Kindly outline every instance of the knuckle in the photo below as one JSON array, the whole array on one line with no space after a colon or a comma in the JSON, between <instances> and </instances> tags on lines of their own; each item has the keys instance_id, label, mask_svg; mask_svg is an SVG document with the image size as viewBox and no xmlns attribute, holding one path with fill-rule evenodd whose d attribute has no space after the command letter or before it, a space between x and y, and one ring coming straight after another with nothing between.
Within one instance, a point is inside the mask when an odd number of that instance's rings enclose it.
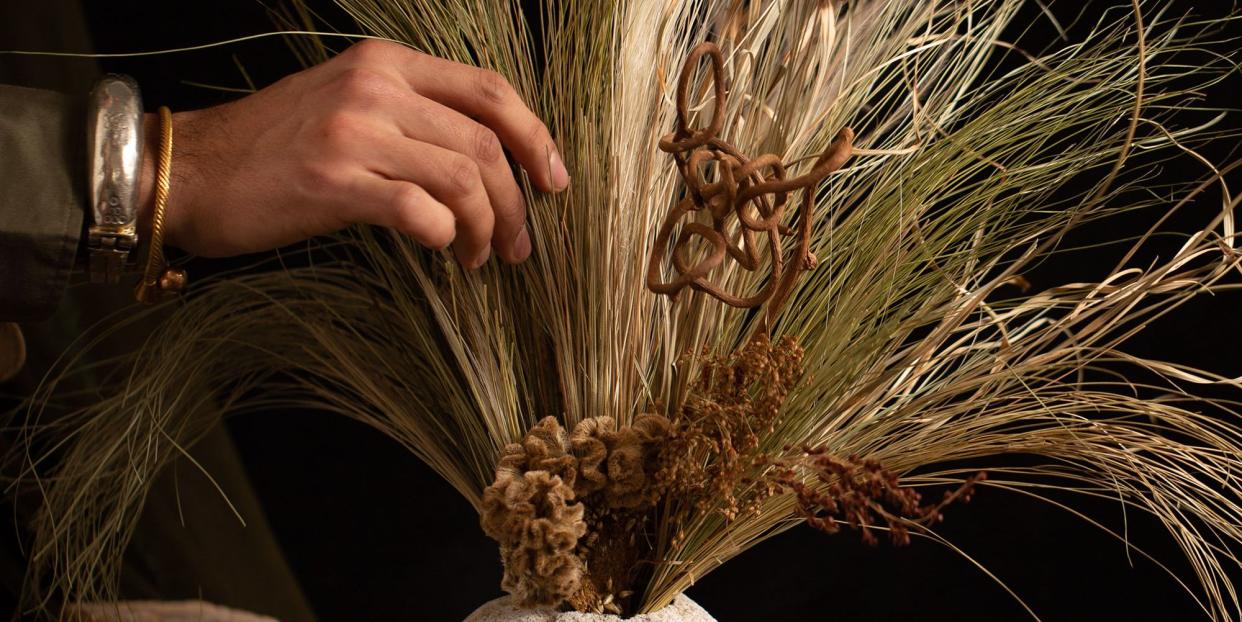
<instances>
[{"instance_id":1,"label":"knuckle","mask_svg":"<svg viewBox=\"0 0 1242 622\"><path fill-rule=\"evenodd\" d=\"M360 42L353 44L346 52L363 62L368 62L378 60L378 57L384 56L391 52L392 48L395 44L387 41L372 39L367 39Z\"/></svg>"},{"instance_id":2,"label":"knuckle","mask_svg":"<svg viewBox=\"0 0 1242 622\"><path fill-rule=\"evenodd\" d=\"M412 185L403 185L395 191L392 200L397 213L397 221L405 225L416 224L419 215L427 201L428 196L424 190Z\"/></svg>"},{"instance_id":3,"label":"knuckle","mask_svg":"<svg viewBox=\"0 0 1242 622\"><path fill-rule=\"evenodd\" d=\"M381 73L361 67L351 67L341 72L335 79L335 84L344 103L351 104L368 103L376 101L385 95L389 88L388 79Z\"/></svg>"},{"instance_id":4,"label":"knuckle","mask_svg":"<svg viewBox=\"0 0 1242 622\"><path fill-rule=\"evenodd\" d=\"M493 211L488 204L484 203L474 212L473 217L477 225L479 239L485 242L489 242L493 236L496 219Z\"/></svg>"},{"instance_id":5,"label":"knuckle","mask_svg":"<svg viewBox=\"0 0 1242 622\"><path fill-rule=\"evenodd\" d=\"M479 169L476 163L468 157L458 156L449 160L446 165L447 171L446 180L449 191L459 198L471 196L477 192L481 184L481 178Z\"/></svg>"},{"instance_id":6,"label":"knuckle","mask_svg":"<svg viewBox=\"0 0 1242 622\"><path fill-rule=\"evenodd\" d=\"M542 147L546 145L550 142L550 136L545 126L537 120L531 122L526 134L527 144Z\"/></svg>"},{"instance_id":7,"label":"knuckle","mask_svg":"<svg viewBox=\"0 0 1242 622\"><path fill-rule=\"evenodd\" d=\"M527 212L525 202L519 197L517 201L508 205L507 207L500 211L500 215L510 226L517 227L526 221L526 216Z\"/></svg>"},{"instance_id":8,"label":"knuckle","mask_svg":"<svg viewBox=\"0 0 1242 622\"><path fill-rule=\"evenodd\" d=\"M488 70L479 70L476 76L476 86L479 97L482 101L493 104L501 104L507 102L513 93L512 87L502 75L494 71Z\"/></svg>"},{"instance_id":9,"label":"knuckle","mask_svg":"<svg viewBox=\"0 0 1242 622\"><path fill-rule=\"evenodd\" d=\"M485 126L481 125L477 125L474 130L474 150L479 162L490 164L498 161L503 155L503 148L496 134Z\"/></svg>"},{"instance_id":10,"label":"knuckle","mask_svg":"<svg viewBox=\"0 0 1242 622\"><path fill-rule=\"evenodd\" d=\"M423 243L432 248L443 248L453 241L454 234L451 223L446 226L441 221L441 215L427 209L431 197L421 188L411 185L405 185L396 191L393 200L395 212L391 219L394 228L404 233L414 235Z\"/></svg>"}]
</instances>

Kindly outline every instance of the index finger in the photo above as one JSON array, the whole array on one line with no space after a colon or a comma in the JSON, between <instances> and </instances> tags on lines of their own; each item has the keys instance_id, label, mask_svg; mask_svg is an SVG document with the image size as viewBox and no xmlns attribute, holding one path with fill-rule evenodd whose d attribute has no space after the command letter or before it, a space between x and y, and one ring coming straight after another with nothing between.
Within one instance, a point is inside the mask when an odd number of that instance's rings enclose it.
<instances>
[{"instance_id":1,"label":"index finger","mask_svg":"<svg viewBox=\"0 0 1242 622\"><path fill-rule=\"evenodd\" d=\"M474 118L491 129L530 175L539 189L548 192L560 191L569 185L570 178L548 128L526 105L505 78L496 72L457 63L407 49L409 60L394 65L415 92Z\"/></svg>"}]
</instances>

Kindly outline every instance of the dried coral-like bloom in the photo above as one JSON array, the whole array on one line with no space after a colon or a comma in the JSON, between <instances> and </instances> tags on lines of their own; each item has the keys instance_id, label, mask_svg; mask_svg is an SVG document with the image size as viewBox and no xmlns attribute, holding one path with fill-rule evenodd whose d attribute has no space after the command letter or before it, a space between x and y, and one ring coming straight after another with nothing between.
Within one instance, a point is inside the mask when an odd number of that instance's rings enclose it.
<instances>
[{"instance_id":1,"label":"dried coral-like bloom","mask_svg":"<svg viewBox=\"0 0 1242 622\"><path fill-rule=\"evenodd\" d=\"M527 517L517 541L501 542L501 551L505 569L501 587L511 593L526 607L557 606L577 591L582 575L582 563L573 553L577 543L586 531L582 503L571 503L575 493L560 478L541 471L525 473L521 480L514 480L508 488L523 494L508 495L515 503L505 508ZM489 528L485 519L484 528Z\"/></svg>"},{"instance_id":2,"label":"dried coral-like bloom","mask_svg":"<svg viewBox=\"0 0 1242 622\"><path fill-rule=\"evenodd\" d=\"M577 471L577 460L567 453L569 440L555 418L548 417L535 426L521 442L508 445L500 458L494 482L484 490L480 523L486 533L499 542L505 570L502 586L527 606L556 606L577 591L582 575L582 563L574 553L579 540L586 532L583 504L575 502L574 482Z\"/></svg>"},{"instance_id":3,"label":"dried coral-like bloom","mask_svg":"<svg viewBox=\"0 0 1242 622\"><path fill-rule=\"evenodd\" d=\"M608 479L605 462L608 457L608 445L606 439L615 433L616 424L612 417L604 416L584 419L578 423L570 437L570 443L574 453L577 457L580 477L575 488L578 494L584 496L603 489L607 485Z\"/></svg>"},{"instance_id":4,"label":"dried coral-like bloom","mask_svg":"<svg viewBox=\"0 0 1242 622\"><path fill-rule=\"evenodd\" d=\"M580 478L575 488L579 495L583 496L603 490L608 507L633 509L653 503L658 494L650 480L657 469L656 460L660 444L667 436L670 425L665 417L654 414L644 414L637 417L632 425L618 428L612 417L598 417L585 419L578 424L570 436L570 443L578 459Z\"/></svg>"},{"instance_id":5,"label":"dried coral-like bloom","mask_svg":"<svg viewBox=\"0 0 1242 622\"><path fill-rule=\"evenodd\" d=\"M528 432L521 444L526 456L526 471L544 471L559 476L568 486L573 487L577 476L577 459L571 454L568 436L555 417L545 417Z\"/></svg>"},{"instance_id":6,"label":"dried coral-like bloom","mask_svg":"<svg viewBox=\"0 0 1242 622\"><path fill-rule=\"evenodd\" d=\"M630 427L634 430L642 443L658 443L663 441L667 436L670 430L671 425L668 419L662 415L647 413L638 416Z\"/></svg>"},{"instance_id":7,"label":"dried coral-like bloom","mask_svg":"<svg viewBox=\"0 0 1242 622\"><path fill-rule=\"evenodd\" d=\"M643 447L636 434L627 429L617 435L614 445L609 453L607 463L609 481L605 490L610 505L618 507L635 507L642 504L642 490L646 480L644 469L644 454Z\"/></svg>"},{"instance_id":8,"label":"dried coral-like bloom","mask_svg":"<svg viewBox=\"0 0 1242 622\"><path fill-rule=\"evenodd\" d=\"M670 423L665 417L654 414L642 414L631 425L618 431L608 457L608 486L606 490L609 506L614 507L632 509L654 504L660 495L653 477L658 470L658 458L661 443L666 439L670 428Z\"/></svg>"},{"instance_id":9,"label":"dried coral-like bloom","mask_svg":"<svg viewBox=\"0 0 1242 622\"><path fill-rule=\"evenodd\" d=\"M633 509L651 505L659 495L653 483L659 445L670 429L669 421L660 415L646 414L636 417L634 425L618 428L612 417L598 417L582 420L569 435L554 417L546 417L534 426L520 442L507 445L500 457L494 482L483 491L481 524L486 533L499 542L505 571L502 587L514 595L526 606L555 606L574 595L582 585L585 561L579 556L580 540L587 532L584 503L574 500L594 494L602 507Z\"/></svg>"}]
</instances>

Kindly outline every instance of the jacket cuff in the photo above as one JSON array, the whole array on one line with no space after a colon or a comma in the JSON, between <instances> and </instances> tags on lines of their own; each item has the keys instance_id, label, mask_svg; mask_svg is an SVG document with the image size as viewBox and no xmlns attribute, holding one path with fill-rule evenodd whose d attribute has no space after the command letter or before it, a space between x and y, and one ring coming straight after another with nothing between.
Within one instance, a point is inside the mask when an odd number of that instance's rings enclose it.
<instances>
[{"instance_id":1,"label":"jacket cuff","mask_svg":"<svg viewBox=\"0 0 1242 622\"><path fill-rule=\"evenodd\" d=\"M35 321L47 318L54 312L62 297L75 263L83 230L86 209L85 158L85 103L54 92L0 85L0 321Z\"/></svg>"}]
</instances>

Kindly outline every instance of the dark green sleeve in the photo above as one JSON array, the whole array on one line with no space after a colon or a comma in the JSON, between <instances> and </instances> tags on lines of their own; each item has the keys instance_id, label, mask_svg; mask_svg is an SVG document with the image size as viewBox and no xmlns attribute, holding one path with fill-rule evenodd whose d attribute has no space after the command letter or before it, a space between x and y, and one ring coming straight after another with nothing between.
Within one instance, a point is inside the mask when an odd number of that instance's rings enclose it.
<instances>
[{"instance_id":1,"label":"dark green sleeve","mask_svg":"<svg viewBox=\"0 0 1242 622\"><path fill-rule=\"evenodd\" d=\"M83 104L55 92L0 85L0 321L34 321L48 317L59 303L76 260L86 211L84 147L85 137Z\"/></svg>"}]
</instances>

